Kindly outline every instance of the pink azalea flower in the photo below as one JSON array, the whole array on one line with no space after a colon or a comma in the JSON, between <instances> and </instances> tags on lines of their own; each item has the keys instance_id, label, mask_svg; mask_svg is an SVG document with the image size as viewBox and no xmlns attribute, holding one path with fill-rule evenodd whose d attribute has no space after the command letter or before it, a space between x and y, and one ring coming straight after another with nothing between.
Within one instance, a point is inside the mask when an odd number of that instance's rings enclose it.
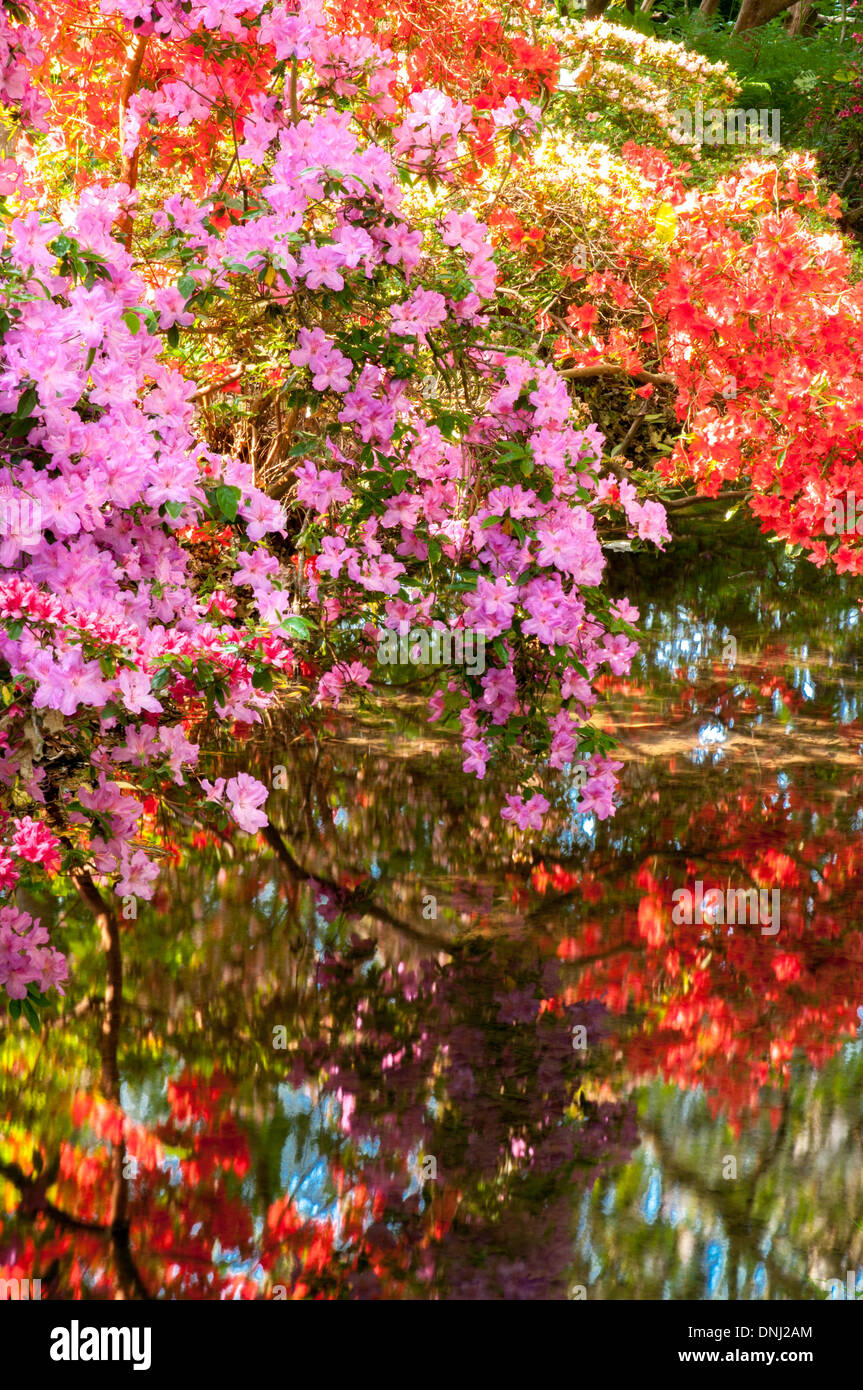
<instances>
[{"instance_id":1,"label":"pink azalea flower","mask_svg":"<svg viewBox=\"0 0 863 1390\"><path fill-rule=\"evenodd\" d=\"M501 812L501 817L506 820L513 820L521 830L532 829L541 829L543 817L550 804L541 794L535 794L529 801L525 803L522 796L507 794L507 805Z\"/></svg>"},{"instance_id":2,"label":"pink azalea flower","mask_svg":"<svg viewBox=\"0 0 863 1390\"><path fill-rule=\"evenodd\" d=\"M259 809L266 801L269 794L267 788L255 778L245 773L240 773L227 782L226 792L233 818L241 829L249 833L254 833L269 824L265 813Z\"/></svg>"}]
</instances>

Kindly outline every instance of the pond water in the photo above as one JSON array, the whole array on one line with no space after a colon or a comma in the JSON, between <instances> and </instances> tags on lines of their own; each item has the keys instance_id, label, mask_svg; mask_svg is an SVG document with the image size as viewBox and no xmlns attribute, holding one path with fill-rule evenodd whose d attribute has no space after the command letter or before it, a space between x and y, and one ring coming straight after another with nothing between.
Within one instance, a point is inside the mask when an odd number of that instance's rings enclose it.
<instances>
[{"instance_id":1,"label":"pond water","mask_svg":"<svg viewBox=\"0 0 863 1390\"><path fill-rule=\"evenodd\" d=\"M17 1027L1 1036L0 1191L5 1199L0 1264L43 1279L43 1297L498 1299L820 1299L847 1296L863 1269L863 788L859 609L842 581L786 560L753 531L728 542L706 522L662 556L611 555L614 585L642 610L643 645L629 677L604 686L599 719L619 739L620 807L605 823L573 813L576 790L564 772L545 791L553 806L543 832L514 833L498 816L517 773L480 782L462 775L457 740L426 727L418 691L405 691L373 722L345 709L310 730L289 716L252 734L219 771L246 769L273 785L268 839L197 840L121 934L123 1009L106 1009L105 959L97 930L72 900L53 908L57 941L71 956L67 1000L40 1038Z\"/></svg>"}]
</instances>

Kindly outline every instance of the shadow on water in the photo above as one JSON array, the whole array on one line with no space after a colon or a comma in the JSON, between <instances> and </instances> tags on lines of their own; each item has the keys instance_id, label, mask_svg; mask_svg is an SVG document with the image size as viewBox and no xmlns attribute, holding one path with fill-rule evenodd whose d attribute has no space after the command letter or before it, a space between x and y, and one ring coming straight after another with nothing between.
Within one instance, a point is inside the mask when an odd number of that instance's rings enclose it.
<instances>
[{"instance_id":1,"label":"shadow on water","mask_svg":"<svg viewBox=\"0 0 863 1390\"><path fill-rule=\"evenodd\" d=\"M577 790L564 772L546 791L553 805L542 833L522 837L499 819L506 782L463 777L457 739L424 726L420 699L401 694L373 724L342 710L311 731L288 718L250 735L220 771L249 770L271 786L269 832L223 840L197 832L162 846L173 862L153 900L122 926L123 1006L111 1010L96 932L75 900L40 906L71 958L69 995L40 1038L9 1026L0 1036L0 1274L42 1280L42 1296L94 1298L825 1298L831 1281L863 1270L863 1052L858 1040L863 994L863 798L859 609L844 582L786 560L754 533L720 545L718 529L704 522L663 556L613 554L612 584L640 607L644 644L628 678L605 681L598 717L618 738L623 765L617 815L604 823L575 813Z\"/></svg>"}]
</instances>

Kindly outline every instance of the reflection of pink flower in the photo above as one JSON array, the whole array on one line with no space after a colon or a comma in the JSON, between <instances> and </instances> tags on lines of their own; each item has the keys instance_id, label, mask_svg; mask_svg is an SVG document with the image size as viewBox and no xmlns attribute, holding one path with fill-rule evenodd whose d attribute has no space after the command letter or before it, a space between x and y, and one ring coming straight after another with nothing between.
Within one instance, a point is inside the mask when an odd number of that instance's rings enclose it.
<instances>
[{"instance_id":1,"label":"reflection of pink flower","mask_svg":"<svg viewBox=\"0 0 863 1390\"><path fill-rule=\"evenodd\" d=\"M268 822L266 814L259 809L268 798L268 789L255 778L245 773L241 773L227 782L226 793L231 805L231 813L238 826L249 833L253 833L266 826Z\"/></svg>"},{"instance_id":2,"label":"reflection of pink flower","mask_svg":"<svg viewBox=\"0 0 863 1390\"><path fill-rule=\"evenodd\" d=\"M435 722L442 717L444 710L444 695L441 690L437 690L429 699L428 704L428 722Z\"/></svg>"}]
</instances>

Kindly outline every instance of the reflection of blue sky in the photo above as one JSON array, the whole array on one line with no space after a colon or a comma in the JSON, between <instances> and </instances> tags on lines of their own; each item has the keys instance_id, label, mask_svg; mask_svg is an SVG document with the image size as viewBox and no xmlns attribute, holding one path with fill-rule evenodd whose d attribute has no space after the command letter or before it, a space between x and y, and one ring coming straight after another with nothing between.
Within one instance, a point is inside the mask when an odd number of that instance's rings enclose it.
<instances>
[{"instance_id":1,"label":"reflection of blue sky","mask_svg":"<svg viewBox=\"0 0 863 1390\"><path fill-rule=\"evenodd\" d=\"M706 1293L709 1298L721 1293L726 1259L726 1241L714 1239L708 1243L705 1256L704 1264L706 1276Z\"/></svg>"},{"instance_id":2,"label":"reflection of blue sky","mask_svg":"<svg viewBox=\"0 0 863 1390\"><path fill-rule=\"evenodd\" d=\"M656 1171L651 1174L642 1206L645 1219L651 1225L655 1222L660 1210L662 1199L662 1182L660 1172Z\"/></svg>"},{"instance_id":3,"label":"reflection of blue sky","mask_svg":"<svg viewBox=\"0 0 863 1390\"><path fill-rule=\"evenodd\" d=\"M328 1178L328 1162L321 1148L321 1141L327 1134L331 1141L338 1138L341 1104L332 1096L316 1098L308 1086L296 1087L284 1082L277 1090L283 1113L290 1119L296 1120L301 1116L313 1116L313 1123L303 1130L304 1137L301 1143L299 1127L292 1126L283 1146L280 1161L280 1182L283 1193L291 1197L303 1218L307 1220L335 1219L337 1206Z\"/></svg>"}]
</instances>

